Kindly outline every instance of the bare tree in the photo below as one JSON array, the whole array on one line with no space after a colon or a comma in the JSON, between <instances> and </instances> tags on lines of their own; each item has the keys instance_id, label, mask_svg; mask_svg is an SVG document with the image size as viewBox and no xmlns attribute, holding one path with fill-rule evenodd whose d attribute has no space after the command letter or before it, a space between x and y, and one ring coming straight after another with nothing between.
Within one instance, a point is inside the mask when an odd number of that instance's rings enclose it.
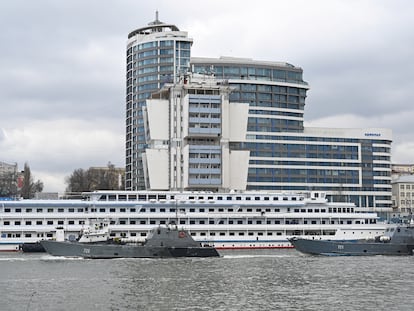
<instances>
[{"instance_id":1,"label":"bare tree","mask_svg":"<svg viewBox=\"0 0 414 311\"><path fill-rule=\"evenodd\" d=\"M33 177L32 177L30 168L27 162L26 162L24 166L23 179L23 184L22 188L20 192L21 197L25 199L29 199L34 197L36 192L42 192L43 188L43 184L39 179L35 182L33 181Z\"/></svg>"}]
</instances>

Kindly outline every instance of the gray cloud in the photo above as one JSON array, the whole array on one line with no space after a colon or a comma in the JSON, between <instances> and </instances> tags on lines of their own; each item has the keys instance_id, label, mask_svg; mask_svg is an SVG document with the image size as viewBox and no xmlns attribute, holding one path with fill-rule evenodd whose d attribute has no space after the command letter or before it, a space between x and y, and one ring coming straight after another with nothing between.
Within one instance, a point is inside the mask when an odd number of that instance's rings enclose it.
<instances>
[{"instance_id":1,"label":"gray cloud","mask_svg":"<svg viewBox=\"0 0 414 311\"><path fill-rule=\"evenodd\" d=\"M19 163L20 168L28 161L36 178L43 179L47 190L64 190L64 177L77 168L105 164L110 161L119 166L124 166L125 64L125 47L128 33L153 21L155 9L159 9L161 21L175 24L194 39L192 55L214 57L225 55L275 61L286 61L304 69L304 77L311 85L305 109L305 118L307 126L346 127L389 127L394 131L393 161L411 163L414 149L411 121L414 92L414 64L411 59L414 54L414 25L411 14L414 10L414 2L406 0L368 0L362 1L324 0L260 1L254 6L233 0L225 1L215 0L196 3L188 0L168 1L114 1L91 0L54 1L50 0L28 1L0 1L0 39L2 43L0 51L0 160Z\"/></svg>"}]
</instances>

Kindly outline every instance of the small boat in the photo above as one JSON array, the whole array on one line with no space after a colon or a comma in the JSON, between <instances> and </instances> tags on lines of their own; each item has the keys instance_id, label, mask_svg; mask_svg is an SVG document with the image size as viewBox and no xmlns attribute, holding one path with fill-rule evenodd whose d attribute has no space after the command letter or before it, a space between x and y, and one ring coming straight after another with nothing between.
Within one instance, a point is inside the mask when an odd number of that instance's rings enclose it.
<instances>
[{"instance_id":1,"label":"small boat","mask_svg":"<svg viewBox=\"0 0 414 311\"><path fill-rule=\"evenodd\" d=\"M42 245L41 245L39 241L37 242L29 242L21 244L21 250L26 253L41 252L45 252L45 250Z\"/></svg>"},{"instance_id":2,"label":"small boat","mask_svg":"<svg viewBox=\"0 0 414 311\"><path fill-rule=\"evenodd\" d=\"M346 241L332 240L327 240L309 239L294 237L289 239L293 246L299 251L306 254L333 256L358 256L381 255L413 255L414 245L414 225L412 224L399 224L389 225L386 229L384 235L373 238L375 239L351 240Z\"/></svg>"},{"instance_id":3,"label":"small boat","mask_svg":"<svg viewBox=\"0 0 414 311\"><path fill-rule=\"evenodd\" d=\"M215 247L206 246L202 246L201 243L195 241L187 231L179 229L175 226L161 226L152 229L144 242L128 242L110 239L108 233L104 241L101 234L99 239L90 239L91 231L86 231L89 238L85 238L85 234L75 241L67 241L45 240L39 241L48 254L55 256L80 257L94 259L121 258L157 258L180 257L216 257L220 256ZM105 227L101 229L109 232ZM99 234L92 234L95 238Z\"/></svg>"}]
</instances>

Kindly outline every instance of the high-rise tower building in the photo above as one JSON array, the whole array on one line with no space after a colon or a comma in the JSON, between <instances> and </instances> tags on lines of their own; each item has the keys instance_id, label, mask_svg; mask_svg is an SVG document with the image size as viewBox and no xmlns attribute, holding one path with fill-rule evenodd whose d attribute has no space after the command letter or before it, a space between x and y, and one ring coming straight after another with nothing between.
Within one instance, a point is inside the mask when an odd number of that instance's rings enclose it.
<instances>
[{"instance_id":1,"label":"high-rise tower building","mask_svg":"<svg viewBox=\"0 0 414 311\"><path fill-rule=\"evenodd\" d=\"M127 46L126 77L126 178L126 190L139 190L145 188L145 184L142 159L142 155L145 150L145 134L143 112L147 99L152 93L158 91L166 82L175 82L176 76L189 70L190 55L192 39L188 37L187 32L181 31L174 25L159 21L157 11L156 19L145 27L134 30L128 36Z\"/></svg>"},{"instance_id":2,"label":"high-rise tower building","mask_svg":"<svg viewBox=\"0 0 414 311\"><path fill-rule=\"evenodd\" d=\"M192 40L175 26L163 24L157 19L148 26L137 30L129 35L127 58L127 96L126 189L203 189L218 190L235 185L236 189L279 191L324 191L330 200L354 202L357 206L384 210L391 209L391 151L392 131L387 129L363 129L314 128L304 127L304 110L308 84L303 80L301 68L284 62L272 62L230 57L212 58L191 58L191 69L189 63ZM219 98L212 87L199 92L205 92L200 97L177 79L188 71L214 78L221 91ZM233 103L248 104L247 119L236 113L228 119L220 108L231 107ZM246 128L245 137L236 139L220 131L239 122ZM169 86L150 100L148 110L145 100L158 91L167 81ZM233 174L231 167L237 165L237 161L241 162L239 174ZM227 151L233 154L244 155L228 162ZM245 175L247 180L230 180ZM248 155L247 165L244 157L247 151ZM209 106L202 107L204 100Z\"/></svg>"}]
</instances>

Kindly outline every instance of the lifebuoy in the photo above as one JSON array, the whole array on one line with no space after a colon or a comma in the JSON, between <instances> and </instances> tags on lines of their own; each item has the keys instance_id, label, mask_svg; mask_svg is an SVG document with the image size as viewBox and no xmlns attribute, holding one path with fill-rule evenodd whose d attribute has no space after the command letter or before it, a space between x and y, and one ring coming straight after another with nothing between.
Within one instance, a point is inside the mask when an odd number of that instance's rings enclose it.
<instances>
[{"instance_id":1,"label":"lifebuoy","mask_svg":"<svg viewBox=\"0 0 414 311\"><path fill-rule=\"evenodd\" d=\"M186 235L184 231L180 231L179 234L179 238L184 238Z\"/></svg>"}]
</instances>

